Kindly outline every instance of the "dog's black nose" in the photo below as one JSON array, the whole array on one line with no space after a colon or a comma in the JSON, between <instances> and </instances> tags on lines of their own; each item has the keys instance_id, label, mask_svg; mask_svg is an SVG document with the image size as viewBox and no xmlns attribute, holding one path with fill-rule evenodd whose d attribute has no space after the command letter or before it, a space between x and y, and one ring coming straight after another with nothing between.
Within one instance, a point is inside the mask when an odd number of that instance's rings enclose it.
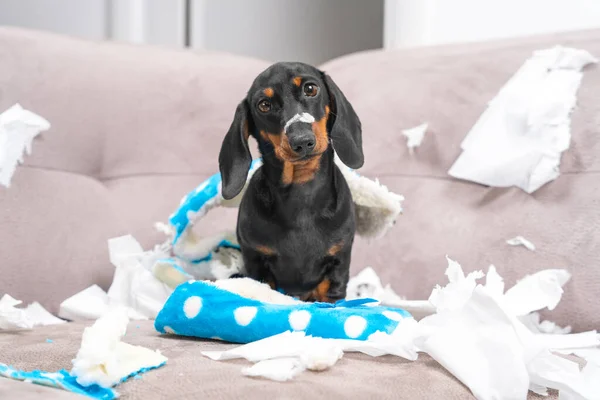
<instances>
[{"instance_id":1,"label":"dog's black nose","mask_svg":"<svg viewBox=\"0 0 600 400\"><path fill-rule=\"evenodd\" d=\"M298 155L302 157L310 153L314 149L316 142L314 134L311 132L298 133L288 138L291 149Z\"/></svg>"}]
</instances>

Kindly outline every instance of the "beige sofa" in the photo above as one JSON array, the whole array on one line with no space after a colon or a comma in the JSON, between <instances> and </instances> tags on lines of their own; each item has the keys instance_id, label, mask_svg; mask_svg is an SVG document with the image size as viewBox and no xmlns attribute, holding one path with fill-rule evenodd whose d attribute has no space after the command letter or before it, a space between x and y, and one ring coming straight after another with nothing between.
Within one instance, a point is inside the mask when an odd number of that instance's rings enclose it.
<instances>
[{"instance_id":1,"label":"beige sofa","mask_svg":"<svg viewBox=\"0 0 600 400\"><path fill-rule=\"evenodd\" d=\"M106 239L131 232L147 248L161 239L152 223L166 220L185 193L217 170L217 153L236 106L256 74L269 63L225 54L191 52L84 41L36 32L0 27L0 111L17 102L49 119L53 127L34 142L33 153L17 171L10 189L0 188L0 291L27 302L38 301L55 313L61 301L95 282L107 289L113 273L107 254ZM525 274L548 268L568 268L573 275L560 306L551 314L552 321L573 326L575 331L600 328L600 270L598 263L600 252L600 72L597 66L586 71L573 118L571 147L563 157L560 177L530 196L517 189L495 189L450 179L446 172L460 152L459 143L496 92L534 50L559 44L580 47L600 56L600 30L499 42L387 52L373 51L340 58L323 65L350 99L362 120L366 163L360 173L378 179L406 198L404 215L385 237L369 244L359 239L353 253L353 274L370 265L399 293L413 299L427 298L434 284L444 282L445 254L460 262L466 270L485 269L492 262L510 285ZM161 349L169 358L167 366L119 386L123 399L184 398L252 399L350 398L465 399L472 395L466 388L427 355L415 362L348 355L330 372L305 374L286 384L241 377L239 362L216 363L200 356L201 350L228 347L221 343L160 337L149 323L131 323L128 342ZM55 370L68 367L78 347L84 323L72 323L20 333L0 333L0 361L24 369ZM67 393L0 379L0 398L72 398ZM235 226L235 210L216 210L200 222L198 232L211 233ZM429 121L429 134L415 155L410 157L400 130ZM504 245L505 240L519 233L536 243L536 252Z\"/></svg>"}]
</instances>

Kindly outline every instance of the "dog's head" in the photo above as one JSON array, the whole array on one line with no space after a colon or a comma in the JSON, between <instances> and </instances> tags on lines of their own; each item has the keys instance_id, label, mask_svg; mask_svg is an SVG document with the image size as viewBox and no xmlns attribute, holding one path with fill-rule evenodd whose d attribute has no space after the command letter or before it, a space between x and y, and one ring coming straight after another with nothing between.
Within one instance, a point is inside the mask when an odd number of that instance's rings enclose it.
<instances>
[{"instance_id":1,"label":"dog's head","mask_svg":"<svg viewBox=\"0 0 600 400\"><path fill-rule=\"evenodd\" d=\"M233 121L223 142L219 157L219 162L222 179L222 194L225 199L232 199L243 189L251 161L251 155L248 143L250 135L259 142L259 147L264 158L272 157L274 162L292 164L305 164L314 160L327 151L331 142L341 161L351 168L360 168L364 161L362 149L361 123L353 108L339 88L327 74L309 65L301 63L277 63L262 72L254 81L246 97L237 107Z\"/></svg>"}]
</instances>

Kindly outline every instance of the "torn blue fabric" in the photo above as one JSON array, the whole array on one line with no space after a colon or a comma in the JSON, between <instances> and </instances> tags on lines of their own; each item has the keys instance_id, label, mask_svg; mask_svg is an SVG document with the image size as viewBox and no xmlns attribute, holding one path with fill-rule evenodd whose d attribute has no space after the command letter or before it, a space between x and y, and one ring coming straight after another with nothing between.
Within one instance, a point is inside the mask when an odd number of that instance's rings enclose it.
<instances>
[{"instance_id":1,"label":"torn blue fabric","mask_svg":"<svg viewBox=\"0 0 600 400\"><path fill-rule=\"evenodd\" d=\"M180 206L169 218L169 223L175 228L175 232L172 243L174 246L183 233L194 220L203 216L213 207L218 206L222 200L221 191L221 176L219 172L210 177L189 193L182 199ZM262 160L260 158L252 161L248 175L248 180L252 175L262 164Z\"/></svg>"},{"instance_id":2,"label":"torn blue fabric","mask_svg":"<svg viewBox=\"0 0 600 400\"><path fill-rule=\"evenodd\" d=\"M0 376L7 378L24 381L29 381L33 384L37 384L61 389L92 398L102 400L111 400L118 397L117 393L112 389L108 388L104 388L98 385L82 386L77 382L75 377L71 376L69 372L65 370L61 370L57 372L49 372L37 370L27 372L15 369L0 362Z\"/></svg>"},{"instance_id":3,"label":"torn blue fabric","mask_svg":"<svg viewBox=\"0 0 600 400\"><path fill-rule=\"evenodd\" d=\"M23 381L27 381L36 384L57 388L99 400L112 400L119 397L117 392L111 388L105 388L96 384L88 386L84 386L79 384L74 376L64 369L57 372L51 372L36 370L28 372L16 369L7 365L0 363L0 377L8 378ZM138 371L123 378L120 383L124 382L131 378L135 378L146 372L163 366L165 363L149 368L143 368Z\"/></svg>"},{"instance_id":4,"label":"torn blue fabric","mask_svg":"<svg viewBox=\"0 0 600 400\"><path fill-rule=\"evenodd\" d=\"M216 339L237 343L248 343L288 331L303 331L310 336L328 338L365 340L372 334L378 331L392 333L402 318L412 317L409 313L401 309L373 305L374 299L343 300L335 304L321 303L273 304L243 297L237 294L221 289L208 282L202 281L193 281L180 284L169 298L155 320L155 329L160 332L201 338Z\"/></svg>"}]
</instances>

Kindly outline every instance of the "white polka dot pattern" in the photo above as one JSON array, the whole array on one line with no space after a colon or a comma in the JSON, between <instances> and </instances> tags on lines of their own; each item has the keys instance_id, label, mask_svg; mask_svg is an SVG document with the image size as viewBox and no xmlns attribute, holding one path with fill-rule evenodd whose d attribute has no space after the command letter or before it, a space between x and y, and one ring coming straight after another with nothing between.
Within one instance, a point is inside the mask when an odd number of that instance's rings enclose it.
<instances>
[{"instance_id":1,"label":"white polka dot pattern","mask_svg":"<svg viewBox=\"0 0 600 400\"><path fill-rule=\"evenodd\" d=\"M311 314L306 310L298 310L290 313L289 320L290 325L293 330L298 331L304 331L307 327L309 323L311 318Z\"/></svg>"},{"instance_id":2,"label":"white polka dot pattern","mask_svg":"<svg viewBox=\"0 0 600 400\"><path fill-rule=\"evenodd\" d=\"M184 301L183 309L185 316L189 319L195 318L199 313L202 306L202 299L198 296L192 296Z\"/></svg>"},{"instance_id":3,"label":"white polka dot pattern","mask_svg":"<svg viewBox=\"0 0 600 400\"><path fill-rule=\"evenodd\" d=\"M234 317L238 325L242 326L246 326L250 324L256 315L257 311L257 307L247 306L237 308L234 312Z\"/></svg>"},{"instance_id":4,"label":"white polka dot pattern","mask_svg":"<svg viewBox=\"0 0 600 400\"><path fill-rule=\"evenodd\" d=\"M344 324L344 330L346 334L349 338L354 339L360 336L364 331L368 322L362 317L353 315L347 318Z\"/></svg>"}]
</instances>

